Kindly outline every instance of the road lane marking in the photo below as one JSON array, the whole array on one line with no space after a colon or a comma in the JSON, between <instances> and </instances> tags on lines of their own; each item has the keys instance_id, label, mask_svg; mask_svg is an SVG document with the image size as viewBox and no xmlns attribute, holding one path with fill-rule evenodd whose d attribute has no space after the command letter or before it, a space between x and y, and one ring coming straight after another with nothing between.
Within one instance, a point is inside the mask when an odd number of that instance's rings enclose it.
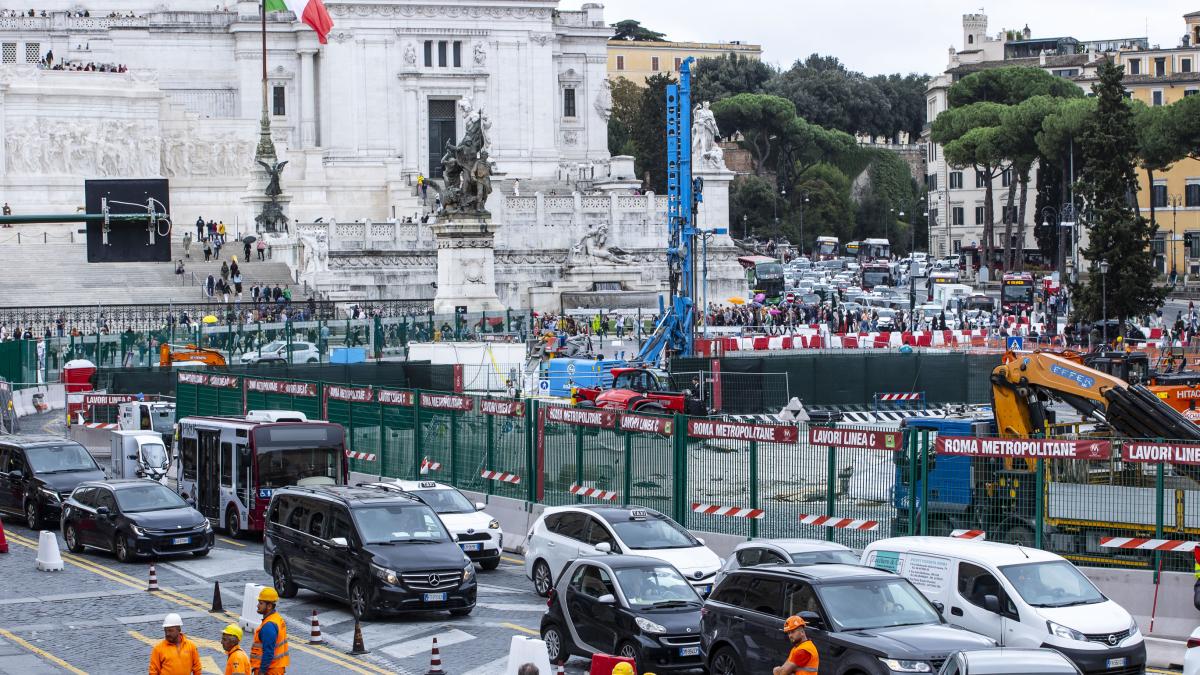
<instances>
[{"instance_id":1,"label":"road lane marking","mask_svg":"<svg viewBox=\"0 0 1200 675\"><path fill-rule=\"evenodd\" d=\"M246 543L241 543L227 538L221 537L216 538L222 542L235 546L240 547L246 547Z\"/></svg>"},{"instance_id":2,"label":"road lane marking","mask_svg":"<svg viewBox=\"0 0 1200 675\"><path fill-rule=\"evenodd\" d=\"M496 603L479 602L476 606L484 608L501 611L532 612L546 612L546 607L545 603L537 604Z\"/></svg>"},{"instance_id":3,"label":"road lane marking","mask_svg":"<svg viewBox=\"0 0 1200 675\"><path fill-rule=\"evenodd\" d=\"M74 675L89 675L84 671L79 669L57 656L28 642L9 631L5 629L0 629L0 635L14 643L39 656L63 668Z\"/></svg>"},{"instance_id":4,"label":"road lane marking","mask_svg":"<svg viewBox=\"0 0 1200 675\"><path fill-rule=\"evenodd\" d=\"M540 638L540 633L537 631L526 627L511 623L501 623L500 625L504 627L531 635L536 636Z\"/></svg>"},{"instance_id":5,"label":"road lane marking","mask_svg":"<svg viewBox=\"0 0 1200 675\"><path fill-rule=\"evenodd\" d=\"M520 565L524 565L524 560L520 559L517 559L501 555L501 560L512 563Z\"/></svg>"},{"instance_id":6,"label":"road lane marking","mask_svg":"<svg viewBox=\"0 0 1200 675\"><path fill-rule=\"evenodd\" d=\"M380 650L393 657L401 659L431 652L432 644L432 638L437 638L437 643L440 650L444 650L447 646L475 640L475 636L458 629L452 629L436 633L404 641L385 647Z\"/></svg>"}]
</instances>

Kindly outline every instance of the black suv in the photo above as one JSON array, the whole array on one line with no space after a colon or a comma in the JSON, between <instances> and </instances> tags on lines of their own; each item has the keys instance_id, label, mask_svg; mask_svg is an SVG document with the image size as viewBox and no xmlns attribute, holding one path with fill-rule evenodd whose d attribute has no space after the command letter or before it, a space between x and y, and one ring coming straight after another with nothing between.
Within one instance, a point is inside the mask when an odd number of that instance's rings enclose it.
<instances>
[{"instance_id":1,"label":"black suv","mask_svg":"<svg viewBox=\"0 0 1200 675\"><path fill-rule=\"evenodd\" d=\"M0 511L23 516L28 527L33 530L40 530L60 520L63 503L81 482L105 479L104 472L82 445L65 438L47 435L43 436L0 436Z\"/></svg>"},{"instance_id":2,"label":"black suv","mask_svg":"<svg viewBox=\"0 0 1200 675\"><path fill-rule=\"evenodd\" d=\"M477 591L475 568L432 509L420 501L375 488L340 486L313 486L276 489L270 501L264 538L264 566L281 598L294 597L300 586L349 603L356 618L367 619L378 613L449 610L455 616L468 615L475 607Z\"/></svg>"},{"instance_id":3,"label":"black suv","mask_svg":"<svg viewBox=\"0 0 1200 675\"><path fill-rule=\"evenodd\" d=\"M809 636L821 656L820 675L914 673L936 673L951 653L961 650L987 649L997 645L993 640L946 624L939 611L907 580L884 570L845 564L779 565L743 568L724 578L707 600L702 611L701 641L709 672L715 675L769 672L786 661L791 645L781 629L785 618L796 614L807 620Z\"/></svg>"}]
</instances>

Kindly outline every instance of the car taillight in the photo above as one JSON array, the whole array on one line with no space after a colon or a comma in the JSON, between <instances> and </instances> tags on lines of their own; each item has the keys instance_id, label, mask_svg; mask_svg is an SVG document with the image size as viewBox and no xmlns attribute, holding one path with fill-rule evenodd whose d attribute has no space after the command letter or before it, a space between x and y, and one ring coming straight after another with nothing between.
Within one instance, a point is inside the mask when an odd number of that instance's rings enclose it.
<instances>
[{"instance_id":1,"label":"car taillight","mask_svg":"<svg viewBox=\"0 0 1200 675\"><path fill-rule=\"evenodd\" d=\"M1188 649L1198 647L1200 647L1200 638L1192 637L1187 640L1186 646Z\"/></svg>"}]
</instances>

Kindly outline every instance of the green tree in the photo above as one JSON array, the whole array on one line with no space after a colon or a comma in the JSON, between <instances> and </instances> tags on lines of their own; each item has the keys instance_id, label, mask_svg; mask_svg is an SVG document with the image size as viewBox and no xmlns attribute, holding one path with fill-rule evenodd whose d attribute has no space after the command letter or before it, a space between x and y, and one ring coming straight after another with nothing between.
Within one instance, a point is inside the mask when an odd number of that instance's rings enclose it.
<instances>
[{"instance_id":1,"label":"green tree","mask_svg":"<svg viewBox=\"0 0 1200 675\"><path fill-rule=\"evenodd\" d=\"M1090 237L1089 245L1083 252L1090 264L1088 280L1073 286L1076 310L1083 318L1094 320L1101 317L1103 305L1107 305L1108 315L1122 320L1154 311L1162 304L1167 290L1155 286L1154 255L1150 245L1156 228L1139 215L1131 198L1138 190L1134 168L1138 160L1138 139L1134 128L1133 111L1126 102L1121 69L1107 61L1098 69L1099 82L1092 86L1096 101L1096 114L1083 129L1078 141L1084 157L1084 168L1078 184L1080 193L1087 202L1086 223ZM1108 273L1101 278L1099 264L1101 260L1108 261Z\"/></svg>"},{"instance_id":2,"label":"green tree","mask_svg":"<svg viewBox=\"0 0 1200 675\"><path fill-rule=\"evenodd\" d=\"M608 143L610 155L637 155L637 150L633 138L633 130L637 124L643 89L623 76L610 82L613 102L612 112L608 124Z\"/></svg>"},{"instance_id":3,"label":"green tree","mask_svg":"<svg viewBox=\"0 0 1200 675\"><path fill-rule=\"evenodd\" d=\"M669 73L660 73L646 79L646 88L641 92L636 121L631 130L631 137L636 151L637 169L640 175L645 176L644 185L657 194L666 194L666 169L667 165L666 150L666 87L676 82Z\"/></svg>"},{"instance_id":4,"label":"green tree","mask_svg":"<svg viewBox=\"0 0 1200 675\"><path fill-rule=\"evenodd\" d=\"M789 100L794 104L797 114L811 124L852 134L861 132L873 135L888 135L893 126L891 104L887 96L872 82L859 73L850 71L834 57L813 54L803 61L796 61L793 66L773 79L768 88L769 92Z\"/></svg>"},{"instance_id":5,"label":"green tree","mask_svg":"<svg viewBox=\"0 0 1200 675\"><path fill-rule=\"evenodd\" d=\"M775 165L779 149L785 142L785 138L796 120L795 106L788 100L775 96L760 94L740 94L715 102L712 106L713 113L724 134L729 135L740 132L742 139L739 144L750 152L754 167L755 175L760 176Z\"/></svg>"},{"instance_id":6,"label":"green tree","mask_svg":"<svg viewBox=\"0 0 1200 675\"><path fill-rule=\"evenodd\" d=\"M1082 93L1079 87L1070 80L1055 76L1038 67L1012 66L982 70L964 77L953 85L948 92L948 105L953 108L980 102L988 102L1006 105L1016 105L1035 96L1044 95L1061 98L1081 98Z\"/></svg>"},{"instance_id":7,"label":"green tree","mask_svg":"<svg viewBox=\"0 0 1200 675\"><path fill-rule=\"evenodd\" d=\"M766 85L776 74L775 68L761 61L735 53L731 53L712 58L698 59L692 70L692 97L694 101L717 101L739 94L764 94Z\"/></svg>"},{"instance_id":8,"label":"green tree","mask_svg":"<svg viewBox=\"0 0 1200 675\"><path fill-rule=\"evenodd\" d=\"M986 264L990 266L992 260L994 221L993 181L1000 174L1006 158L1000 144L1000 125L1005 106L996 103L979 102L946 110L934 120L931 130L931 139L942 146L945 159L951 165L957 167L973 167L976 173L983 177L985 186L984 225L981 245Z\"/></svg>"},{"instance_id":9,"label":"green tree","mask_svg":"<svg viewBox=\"0 0 1200 675\"><path fill-rule=\"evenodd\" d=\"M874 76L869 79L886 97L890 106L889 122L886 135L895 143L899 143L901 131L907 133L910 142L914 142L921 134L926 121L926 89L930 76L911 73L904 76L898 74L880 75Z\"/></svg>"},{"instance_id":10,"label":"green tree","mask_svg":"<svg viewBox=\"0 0 1200 675\"><path fill-rule=\"evenodd\" d=\"M789 212L798 214L803 209L803 225L803 239L788 237L793 241L799 242L801 251L809 250L816 236L829 235L838 237L840 241L849 241L852 236L854 219L854 205L850 197L851 181L842 171L832 164L821 162L805 169L787 193ZM799 224L799 219L788 218L788 222Z\"/></svg>"},{"instance_id":11,"label":"green tree","mask_svg":"<svg viewBox=\"0 0 1200 675\"><path fill-rule=\"evenodd\" d=\"M787 204L778 204L778 195L771 182L764 178L754 175L743 175L735 178L731 185L730 194L730 211L731 235L743 238L749 234L766 235L773 231L774 206L778 208Z\"/></svg>"},{"instance_id":12,"label":"green tree","mask_svg":"<svg viewBox=\"0 0 1200 675\"><path fill-rule=\"evenodd\" d=\"M635 41L665 41L665 34L651 30L642 26L639 21L629 19L617 22L609 25L616 31L611 40Z\"/></svg>"},{"instance_id":13,"label":"green tree","mask_svg":"<svg viewBox=\"0 0 1200 675\"><path fill-rule=\"evenodd\" d=\"M1174 112L1171 107L1157 106L1147 106L1141 102L1127 101L1133 108L1134 127L1136 131L1137 151L1141 167L1147 172L1147 185L1154 186L1154 172L1168 170L1175 162L1187 156L1187 151L1172 129L1172 116ZM1152 228L1157 228L1154 198L1150 198L1150 223Z\"/></svg>"}]
</instances>

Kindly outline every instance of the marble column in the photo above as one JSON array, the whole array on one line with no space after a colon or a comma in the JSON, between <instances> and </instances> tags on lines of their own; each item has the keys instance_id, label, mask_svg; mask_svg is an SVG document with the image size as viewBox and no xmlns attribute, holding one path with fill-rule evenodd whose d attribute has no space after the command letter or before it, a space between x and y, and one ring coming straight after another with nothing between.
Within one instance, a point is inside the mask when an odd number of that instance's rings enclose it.
<instances>
[{"instance_id":1,"label":"marble column","mask_svg":"<svg viewBox=\"0 0 1200 675\"><path fill-rule=\"evenodd\" d=\"M301 132L301 147L308 148L316 146L316 110L314 65L315 49L302 49L298 51L300 55Z\"/></svg>"}]
</instances>

